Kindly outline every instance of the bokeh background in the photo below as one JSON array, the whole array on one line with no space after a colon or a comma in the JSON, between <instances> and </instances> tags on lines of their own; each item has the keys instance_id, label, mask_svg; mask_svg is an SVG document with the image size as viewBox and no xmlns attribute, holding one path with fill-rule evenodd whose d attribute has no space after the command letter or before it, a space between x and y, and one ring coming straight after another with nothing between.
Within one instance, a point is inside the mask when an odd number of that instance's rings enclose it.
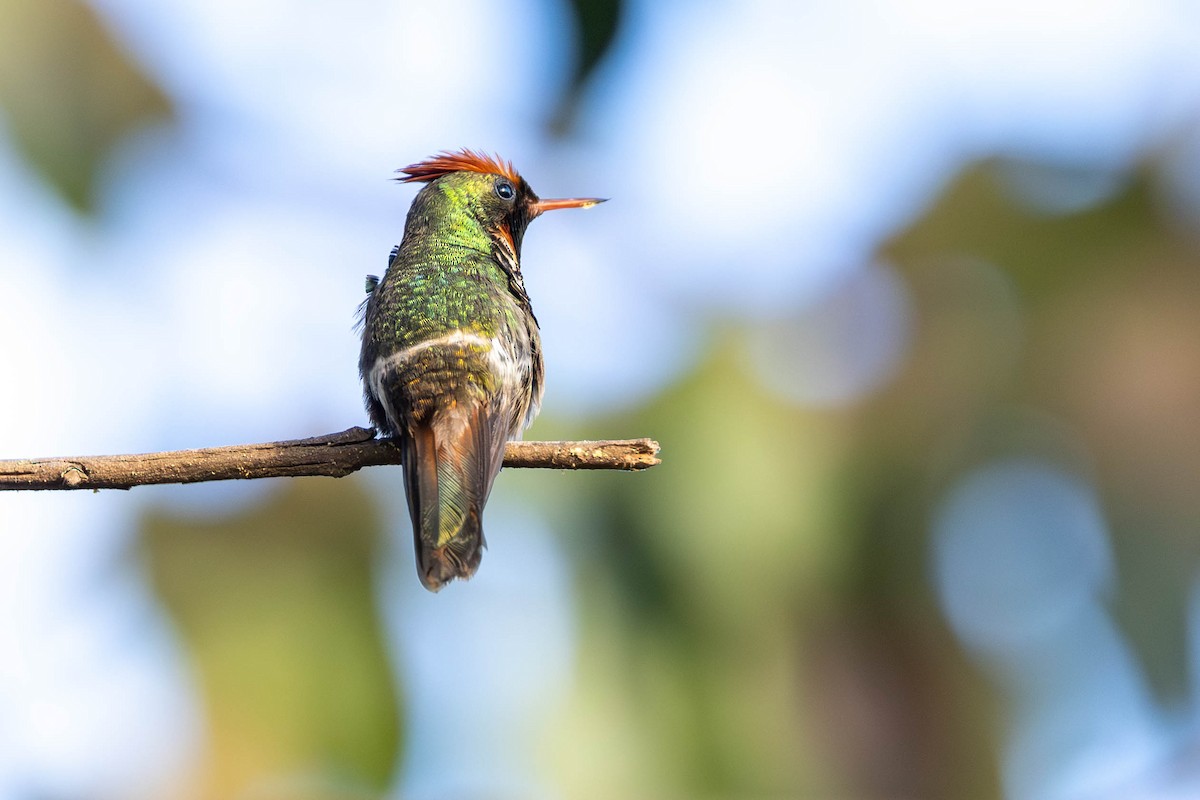
<instances>
[{"instance_id":1,"label":"bokeh background","mask_svg":"<svg viewBox=\"0 0 1200 800\"><path fill-rule=\"evenodd\" d=\"M608 195L605 207L539 219L525 240L524 273L544 334L549 389L530 439L650 436L662 441L664 465L642 474L504 472L486 512L490 547L477 578L430 596L417 584L398 469L378 468L346 478L140 488L127 493L8 493L0 498L0 799L179 798L1200 798L1200 3L1189 0L703 0L578 0L292 3L269 0L3 0L0 4L0 458L143 451L311 436L363 423L352 321L366 273L381 273L415 189L389 182L392 170L444 148L477 147L510 157L541 195Z\"/></svg>"}]
</instances>

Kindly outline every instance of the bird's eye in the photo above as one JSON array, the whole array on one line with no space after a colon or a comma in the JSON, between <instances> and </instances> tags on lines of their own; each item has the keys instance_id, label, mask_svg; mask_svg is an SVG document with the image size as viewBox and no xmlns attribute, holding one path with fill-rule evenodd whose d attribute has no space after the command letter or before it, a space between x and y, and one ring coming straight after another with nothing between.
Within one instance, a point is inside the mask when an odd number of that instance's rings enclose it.
<instances>
[{"instance_id":1,"label":"bird's eye","mask_svg":"<svg viewBox=\"0 0 1200 800\"><path fill-rule=\"evenodd\" d=\"M516 193L512 183L507 180L499 180L495 186L495 193L502 199L508 201L514 198Z\"/></svg>"}]
</instances>

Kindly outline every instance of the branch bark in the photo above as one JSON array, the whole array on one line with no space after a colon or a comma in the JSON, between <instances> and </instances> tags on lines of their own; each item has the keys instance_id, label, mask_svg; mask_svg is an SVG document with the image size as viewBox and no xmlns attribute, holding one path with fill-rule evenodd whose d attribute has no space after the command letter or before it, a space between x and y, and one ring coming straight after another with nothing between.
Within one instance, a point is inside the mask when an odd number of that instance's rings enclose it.
<instances>
[{"instance_id":1,"label":"branch bark","mask_svg":"<svg viewBox=\"0 0 1200 800\"><path fill-rule=\"evenodd\" d=\"M129 455L0 460L0 490L128 489L140 485L281 477L312 476L342 477L367 466L400 464L400 449L389 440L376 438L373 430L354 427L341 432L300 440ZM510 442L506 448L504 466L525 468L642 470L658 464L659 444L651 439L551 442Z\"/></svg>"}]
</instances>

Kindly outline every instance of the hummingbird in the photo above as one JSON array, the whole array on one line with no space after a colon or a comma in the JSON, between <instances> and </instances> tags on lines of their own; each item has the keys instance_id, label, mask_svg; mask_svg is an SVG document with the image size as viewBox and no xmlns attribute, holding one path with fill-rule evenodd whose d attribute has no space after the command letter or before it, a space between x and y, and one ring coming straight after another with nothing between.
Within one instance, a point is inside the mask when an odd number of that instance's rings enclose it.
<instances>
[{"instance_id":1,"label":"hummingbird","mask_svg":"<svg viewBox=\"0 0 1200 800\"><path fill-rule=\"evenodd\" d=\"M434 593L451 580L474 575L485 547L481 514L503 460L506 442L519 437L537 415L543 394L544 369L539 328L522 277L520 259L523 236L530 221L549 210L595 206L600 198L540 199L507 160L465 149L445 152L398 170L400 182L424 184L409 208L401 243L393 249L383 278L367 277L367 297L362 306L362 344L359 365L367 410L376 430L398 442L415 543L417 571L422 584Z\"/></svg>"}]
</instances>

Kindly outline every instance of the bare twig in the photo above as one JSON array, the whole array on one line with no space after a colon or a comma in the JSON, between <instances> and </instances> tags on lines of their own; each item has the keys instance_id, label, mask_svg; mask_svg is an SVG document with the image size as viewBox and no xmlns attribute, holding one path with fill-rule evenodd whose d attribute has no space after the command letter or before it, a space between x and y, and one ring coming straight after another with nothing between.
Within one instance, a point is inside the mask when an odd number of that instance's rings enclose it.
<instances>
[{"instance_id":1,"label":"bare twig","mask_svg":"<svg viewBox=\"0 0 1200 800\"><path fill-rule=\"evenodd\" d=\"M342 477L365 467L400 463L400 449L386 439L376 439L373 430L355 427L342 432L300 440L129 455L0 460L0 490L107 489L127 489L140 485L277 477L314 476ZM641 470L658 464L659 443L649 439L560 442L510 442L506 451L504 466L532 468Z\"/></svg>"}]
</instances>

